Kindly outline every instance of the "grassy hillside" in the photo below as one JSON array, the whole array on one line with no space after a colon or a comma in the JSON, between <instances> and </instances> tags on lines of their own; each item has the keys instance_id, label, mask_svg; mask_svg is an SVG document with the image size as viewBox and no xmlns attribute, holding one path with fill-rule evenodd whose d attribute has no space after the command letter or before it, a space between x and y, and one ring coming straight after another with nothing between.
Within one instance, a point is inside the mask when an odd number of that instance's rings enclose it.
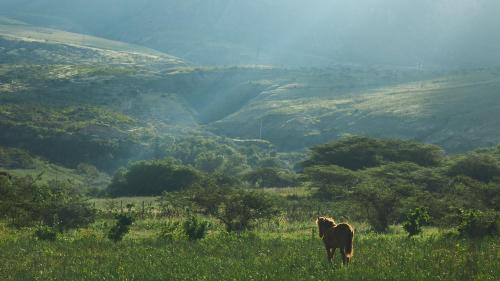
<instances>
[{"instance_id":1,"label":"grassy hillside","mask_svg":"<svg viewBox=\"0 0 500 281\"><path fill-rule=\"evenodd\" d=\"M155 118L158 111L168 111L158 120L167 121L165 127L175 127L180 121L192 124L191 115L176 98L168 93L151 90L146 87L160 69L165 70L185 65L180 59L146 48L90 36L37 27L6 18L0 18L0 105L0 126L2 130L0 144L25 149L36 155L40 155L51 161L73 168L80 163L90 163L110 172L132 159L147 154L148 146L155 129L149 123ZM172 118L177 122L169 122Z\"/></svg>"},{"instance_id":2,"label":"grassy hillside","mask_svg":"<svg viewBox=\"0 0 500 281\"><path fill-rule=\"evenodd\" d=\"M385 86L369 85L369 87L339 90L331 78L321 81L330 87L321 86L320 82L312 80L283 84L264 92L237 112L213 124L216 132L232 136L257 137L262 132L262 137L285 149L296 149L316 143L324 142L347 133L354 134L363 134L380 137L410 138L442 145L449 151L465 151L476 147L494 145L500 138L500 97L498 93L500 89L500 71L496 68L464 72L442 73L431 79L426 78L410 82L403 82ZM355 72L352 77L359 77ZM359 85L353 80L353 85Z\"/></svg>"},{"instance_id":3,"label":"grassy hillside","mask_svg":"<svg viewBox=\"0 0 500 281\"><path fill-rule=\"evenodd\" d=\"M27 63L31 64L40 63L66 63L73 64L86 63L144 65L150 66L155 65L165 67L183 65L182 60L166 54L143 47L86 35L73 33L52 29L33 26L12 19L0 17L0 57L3 63Z\"/></svg>"},{"instance_id":4,"label":"grassy hillside","mask_svg":"<svg viewBox=\"0 0 500 281\"><path fill-rule=\"evenodd\" d=\"M110 172L132 160L153 157L155 147L169 148L176 138L195 136L216 140L216 135L244 141L264 140L270 142L276 151L299 151L314 144L326 142L346 134L364 134L379 137L410 138L438 144L450 151L462 151L494 144L500 139L499 106L500 70L494 68L463 71L426 70L380 67L339 66L321 69L309 68L290 69L258 65L231 67L206 67L188 66L178 59L149 49L93 37L36 27L3 18L0 22L0 119L0 145L21 148L55 162L74 168L80 163L90 163Z\"/></svg>"}]
</instances>

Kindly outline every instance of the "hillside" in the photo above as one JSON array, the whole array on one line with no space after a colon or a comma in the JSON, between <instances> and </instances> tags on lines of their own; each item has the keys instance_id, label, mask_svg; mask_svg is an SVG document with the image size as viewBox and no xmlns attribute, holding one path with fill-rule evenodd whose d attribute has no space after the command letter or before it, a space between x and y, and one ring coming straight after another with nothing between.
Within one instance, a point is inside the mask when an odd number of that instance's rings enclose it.
<instances>
[{"instance_id":1,"label":"hillside","mask_svg":"<svg viewBox=\"0 0 500 281\"><path fill-rule=\"evenodd\" d=\"M213 124L216 132L232 136L247 137L258 137L261 130L262 137L283 148L296 149L313 144L321 143L345 134L363 134L380 137L408 138L441 145L451 152L464 151L483 146L495 144L500 138L500 69L478 70L440 74L433 78L383 87L372 87L340 93L336 90L323 87L317 87L318 83L305 82L284 84L266 91L237 112Z\"/></svg>"},{"instance_id":2,"label":"hillside","mask_svg":"<svg viewBox=\"0 0 500 281\"><path fill-rule=\"evenodd\" d=\"M147 46L180 57L195 64L213 65L266 64L290 66L327 66L343 63L404 65L490 66L500 64L498 32L496 28L499 24L499 2L495 0L443 0L427 1L395 0L375 1L371 0L345 1L319 0L312 2L288 0L259 0L247 1L213 0L208 1L192 0L74 0L70 2L63 0L2 0L0 4L0 14L25 21L35 25L49 27Z\"/></svg>"},{"instance_id":3,"label":"hillside","mask_svg":"<svg viewBox=\"0 0 500 281\"><path fill-rule=\"evenodd\" d=\"M166 54L143 47L86 35L62 31L53 29L34 26L18 21L7 18L0 17L0 62L5 63L50 64L89 64L93 63L108 64L121 64L149 66L155 65L165 67L183 65L182 60Z\"/></svg>"},{"instance_id":4,"label":"hillside","mask_svg":"<svg viewBox=\"0 0 500 281\"><path fill-rule=\"evenodd\" d=\"M88 163L111 173L131 160L150 158L158 154L158 146L173 152L172 144L183 146L176 139L202 138L216 142L225 137L231 151L239 151L241 142L261 145L278 152L301 152L312 145L329 141L345 134L357 134L381 137L407 138L441 145L449 152L460 152L497 143L500 139L500 95L500 70L496 68L463 70L425 69L343 65L326 68L287 68L258 65L223 67L187 65L180 59L144 48L113 41L32 26L3 18L0 25L0 145L21 148L51 161L75 169L80 163ZM252 165L261 161L248 155L240 163ZM186 157L194 161L197 155Z\"/></svg>"},{"instance_id":5,"label":"hillside","mask_svg":"<svg viewBox=\"0 0 500 281\"><path fill-rule=\"evenodd\" d=\"M158 71L171 69L186 65L180 59L142 47L79 34L32 26L17 21L1 18L0 23L0 124L1 131L0 145L21 148L56 163L74 168L81 163L90 163L103 170L112 171L135 157L147 152L147 148L154 131L147 122L152 113L160 108L171 113L176 120L185 120L191 124L190 115L186 118L182 116L183 105L175 106L175 110L169 110L169 105L163 105L157 100L172 100L172 104L177 105L176 99L168 94L148 91L147 98L141 95L142 91L147 91L145 85L154 78ZM168 113L162 117L168 119Z\"/></svg>"}]
</instances>

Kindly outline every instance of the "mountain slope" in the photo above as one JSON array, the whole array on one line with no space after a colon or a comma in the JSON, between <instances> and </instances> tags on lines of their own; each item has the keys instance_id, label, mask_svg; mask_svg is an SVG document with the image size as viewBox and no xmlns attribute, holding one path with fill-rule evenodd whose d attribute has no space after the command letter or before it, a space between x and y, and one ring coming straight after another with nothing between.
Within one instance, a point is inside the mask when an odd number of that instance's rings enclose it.
<instances>
[{"instance_id":1,"label":"mountain slope","mask_svg":"<svg viewBox=\"0 0 500 281\"><path fill-rule=\"evenodd\" d=\"M491 66L500 63L500 42L498 34L500 2L496 0L426 0L422 1L406 0L387 0L381 1L365 0L351 1L329 0L304 1L292 0L258 0L248 1L214 0L74 0L70 2L66 0L2 0L0 4L0 14L23 20L33 24L93 35L146 46L178 56L196 64L236 65L241 64L268 64L292 66L326 66L342 63L413 65Z\"/></svg>"},{"instance_id":2,"label":"mountain slope","mask_svg":"<svg viewBox=\"0 0 500 281\"><path fill-rule=\"evenodd\" d=\"M4 19L0 27L0 76L0 145L20 148L56 163L75 168L81 163L89 163L110 173L132 160L150 158L158 154L157 148L171 146L178 139L192 137L221 139L215 136L228 137L242 143L265 143L267 150L288 151L302 151L312 145L330 141L345 134L358 134L382 137L410 138L441 145L451 152L467 150L496 143L500 140L500 94L500 69L491 68L457 71L343 65L326 68L297 68L293 69L265 66L211 67L188 66L178 59L139 47L93 38L87 43L77 41L86 36L35 27Z\"/></svg>"},{"instance_id":3,"label":"mountain slope","mask_svg":"<svg viewBox=\"0 0 500 281\"><path fill-rule=\"evenodd\" d=\"M220 134L250 138L261 136L266 139L285 149L297 149L314 144L325 142L345 134L360 134L381 137L410 138L441 145L449 151L463 151L494 144L500 140L500 69L485 69L461 74L441 75L433 79L423 80L384 87L377 87L335 95L335 91L325 94L325 89L315 88L313 84L286 84L265 92L238 112L213 124L214 131Z\"/></svg>"},{"instance_id":4,"label":"mountain slope","mask_svg":"<svg viewBox=\"0 0 500 281\"><path fill-rule=\"evenodd\" d=\"M156 65L160 65L164 67L170 66L170 67L183 65L183 61L178 58L156 51L143 47L86 35L79 34L52 29L33 26L17 21L6 18L0 18L0 58L3 63L27 63L32 64L39 63L80 64L84 63L119 64L145 65L149 66Z\"/></svg>"},{"instance_id":5,"label":"mountain slope","mask_svg":"<svg viewBox=\"0 0 500 281\"><path fill-rule=\"evenodd\" d=\"M0 27L0 145L21 148L56 163L75 168L81 163L90 163L105 171L112 171L132 159L140 158L148 154L150 141L155 133L150 123L158 110L167 112L161 116L166 128L174 128L181 124L194 124L189 110L171 94L148 89L148 85L160 71L169 70L186 65L180 59L145 48L89 36L36 27L2 18Z\"/></svg>"}]
</instances>

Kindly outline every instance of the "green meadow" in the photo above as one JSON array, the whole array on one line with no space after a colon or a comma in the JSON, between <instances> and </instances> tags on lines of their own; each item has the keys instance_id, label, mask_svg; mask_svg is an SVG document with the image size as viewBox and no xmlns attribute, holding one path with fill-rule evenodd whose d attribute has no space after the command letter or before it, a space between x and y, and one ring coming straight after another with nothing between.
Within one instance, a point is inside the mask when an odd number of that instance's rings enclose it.
<instances>
[{"instance_id":1,"label":"green meadow","mask_svg":"<svg viewBox=\"0 0 500 281\"><path fill-rule=\"evenodd\" d=\"M32 237L32 232L24 230L18 231L0 228L0 280L205 280L498 280L500 273L498 265L500 254L498 237L470 240L458 238L446 231L427 229L419 237L409 238L397 227L392 227L390 234L374 234L361 229L355 234L353 263L343 268L338 252L333 265L327 262L322 242L317 236L313 221L272 227L265 223L253 231L240 234L228 234L213 228L205 239L195 242L184 240L167 241L157 237L163 221L150 219L137 221L128 235L122 242L114 243L104 238L105 220L100 220L90 227L66 234L53 242L38 241Z\"/></svg>"}]
</instances>

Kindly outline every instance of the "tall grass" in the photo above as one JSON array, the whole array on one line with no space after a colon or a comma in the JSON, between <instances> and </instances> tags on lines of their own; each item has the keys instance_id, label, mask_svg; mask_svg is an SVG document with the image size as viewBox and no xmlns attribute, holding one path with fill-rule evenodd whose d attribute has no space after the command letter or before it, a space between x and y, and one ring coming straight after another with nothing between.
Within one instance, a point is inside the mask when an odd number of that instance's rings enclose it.
<instances>
[{"instance_id":1,"label":"tall grass","mask_svg":"<svg viewBox=\"0 0 500 281\"><path fill-rule=\"evenodd\" d=\"M105 240L96 230L84 230L64 236L56 242L35 241L27 232L14 232L0 228L0 280L193 280L497 280L500 276L498 238L491 238L475 241L464 240L456 238L444 238L440 235L428 235L411 239L399 234L380 235L367 233L357 235L355 239L355 255L351 267L341 267L339 252L333 265L327 263L322 243L319 238L299 232L281 237L258 232L239 235L230 235L217 232L198 242L180 241L163 241L153 237L143 238L133 235L119 244Z\"/></svg>"}]
</instances>

